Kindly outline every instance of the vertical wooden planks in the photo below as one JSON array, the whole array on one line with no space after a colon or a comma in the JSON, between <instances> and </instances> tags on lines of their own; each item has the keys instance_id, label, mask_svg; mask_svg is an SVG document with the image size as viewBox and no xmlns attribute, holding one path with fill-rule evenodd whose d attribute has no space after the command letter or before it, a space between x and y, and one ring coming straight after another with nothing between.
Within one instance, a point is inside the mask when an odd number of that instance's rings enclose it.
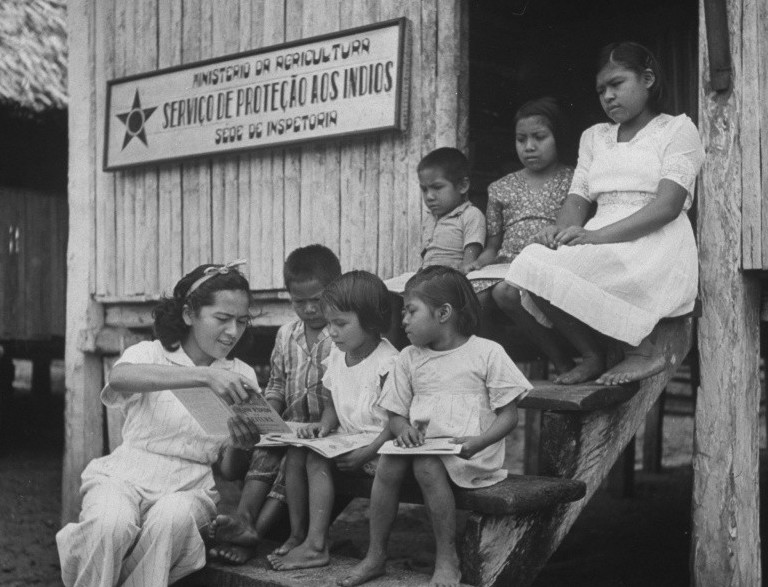
<instances>
[{"instance_id":1,"label":"vertical wooden planks","mask_svg":"<svg viewBox=\"0 0 768 587\"><path fill-rule=\"evenodd\" d=\"M759 86L758 91L758 104L763 106L759 109L760 117L760 150L763 163L761 167L762 173L761 180L762 194L768 194L768 171L764 163L768 156L768 108L764 106L768 101L768 4L764 2L758 2L757 15L757 48L758 70L757 74ZM761 226L761 250L761 269L768 269L768 204L761 199L761 215L762 219Z\"/></svg>"},{"instance_id":2,"label":"vertical wooden planks","mask_svg":"<svg viewBox=\"0 0 768 587\"><path fill-rule=\"evenodd\" d=\"M199 248L200 256L198 263L209 263L214 261L213 238L214 225L213 210L214 183L213 164L211 160L197 160L197 165L199 177L198 190L198 200L199 204L198 211ZM200 36L198 41L200 48L200 59L204 60L213 57L213 23L214 3L207 0L203 0L201 4L200 21Z\"/></svg>"},{"instance_id":3,"label":"vertical wooden planks","mask_svg":"<svg viewBox=\"0 0 768 587\"><path fill-rule=\"evenodd\" d=\"M400 135L395 152L396 193L394 198L402 200L402 205L396 205L395 210L404 210L395 220L396 231L395 274L420 267L422 246L421 225L423 206L418 185L416 169L423 154L433 147L426 145L432 132L431 127L434 123L434 96L436 49L436 19L437 1L424 0L420 3L404 2L401 9L413 24L414 28L412 36L411 86L414 90L420 82L420 88L411 96L411 111L409 115L409 131Z\"/></svg>"},{"instance_id":4,"label":"vertical wooden planks","mask_svg":"<svg viewBox=\"0 0 768 587\"><path fill-rule=\"evenodd\" d=\"M136 221L135 236L137 240L136 244L135 271L137 286L137 293L155 294L159 290L158 269L159 252L158 217L158 169L154 167L143 168L137 178L138 187L137 191L141 196L136 203ZM141 0L136 3L136 21L138 41L135 60L137 71L142 72L157 70L158 60L158 0Z\"/></svg>"},{"instance_id":5,"label":"vertical wooden planks","mask_svg":"<svg viewBox=\"0 0 768 587\"><path fill-rule=\"evenodd\" d=\"M213 248L212 261L218 263L234 260L238 255L239 219L239 205L238 201L239 185L239 157L235 155L213 158L211 171L213 188L211 193L212 211L212 238ZM219 0L211 14L212 22L211 56L217 57L238 52L240 39L239 30L240 7L239 0Z\"/></svg>"},{"instance_id":6,"label":"vertical wooden planks","mask_svg":"<svg viewBox=\"0 0 768 587\"><path fill-rule=\"evenodd\" d=\"M98 294L106 295L115 294L117 290L116 259L117 255L116 240L116 211L115 174L101 171L105 130L106 94L106 82L115 75L115 5L111 0L95 4L96 20L103 24L95 29L95 79L94 87L95 101L95 145L96 151L95 188L97 196L96 201L96 256L95 287L91 290Z\"/></svg>"},{"instance_id":7,"label":"vertical wooden planks","mask_svg":"<svg viewBox=\"0 0 768 587\"><path fill-rule=\"evenodd\" d=\"M442 0L437 6L436 70L435 74L436 86L434 109L436 121L435 136L435 147L455 147L457 143L458 119L458 96L459 64L461 49L461 44L459 22L461 0Z\"/></svg>"},{"instance_id":8,"label":"vertical wooden planks","mask_svg":"<svg viewBox=\"0 0 768 587\"><path fill-rule=\"evenodd\" d=\"M282 170L273 159L273 177L282 178L284 193L284 197L282 202L284 251L286 256L302 243L301 226L300 218L301 212L302 150L298 147L289 147L284 150ZM302 37L302 15L304 8L304 0L285 0L285 32L284 41L292 41ZM277 208L274 212L277 220ZM277 273L273 270L273 276Z\"/></svg>"},{"instance_id":9,"label":"vertical wooden planks","mask_svg":"<svg viewBox=\"0 0 768 587\"><path fill-rule=\"evenodd\" d=\"M746 16L753 15L745 0L726 0L734 82L732 90L720 95L709 90L709 63L703 5L700 1L699 71L700 107L699 125L707 155L700 174L698 224L702 315L697 324L702 381L697 396L694 434L691 557L692 586L761 585L759 471L759 318L760 288L759 277L742 272L742 251L736 235L742 234L743 213L739 197L722 197L739 193L743 188L745 159L740 134L749 131L742 126L751 120L742 116L741 105L749 71L743 71L742 26L751 26Z\"/></svg>"},{"instance_id":10,"label":"vertical wooden planks","mask_svg":"<svg viewBox=\"0 0 768 587\"><path fill-rule=\"evenodd\" d=\"M251 164L260 158L260 153L247 153L237 157L237 190L238 196L237 213L238 219L235 257L248 259L250 263L244 268L244 272L252 288L255 275L254 267L258 266L260 259L250 256L254 228L251 221L251 211L254 207L252 187ZM239 26L238 51L245 51L259 46L252 30L252 10L258 8L258 3L254 3L243 0L238 0L236 4Z\"/></svg>"},{"instance_id":11,"label":"vertical wooden planks","mask_svg":"<svg viewBox=\"0 0 768 587\"><path fill-rule=\"evenodd\" d=\"M175 283L183 273L183 248L182 167L178 164L166 164L159 168L158 187L158 291L170 293ZM164 68L182 63L182 0L164 0L157 3L158 39L158 68Z\"/></svg>"},{"instance_id":12,"label":"vertical wooden planks","mask_svg":"<svg viewBox=\"0 0 768 587\"><path fill-rule=\"evenodd\" d=\"M204 256L208 257L203 245L205 235L209 233L209 227L201 234L201 218L208 215L201 208L201 191L209 188L204 185L208 180L208 176L202 172L206 165L205 161L193 160L182 163L182 212L183 266L182 273L188 272L201 263ZM202 21L201 0L185 0L182 4L182 44L181 53L182 63L190 63L203 59L201 46L202 28L207 24Z\"/></svg>"},{"instance_id":13,"label":"vertical wooden planks","mask_svg":"<svg viewBox=\"0 0 768 587\"><path fill-rule=\"evenodd\" d=\"M765 4L756 0L743 0L743 13L742 34L738 37L734 37L734 42L741 42L741 111L742 123L740 137L742 156L742 183L741 187L742 201L742 265L744 269L762 269L762 260L761 209L762 197L760 153L761 111L766 106L760 102L759 89L759 73L758 4Z\"/></svg>"},{"instance_id":14,"label":"vertical wooden planks","mask_svg":"<svg viewBox=\"0 0 768 587\"><path fill-rule=\"evenodd\" d=\"M339 159L340 173L339 199L340 215L340 244L339 253L342 267L376 271L378 248L377 236L378 226L378 137L364 137L341 142ZM379 19L378 4L364 0L345 0L340 3L339 28L346 29L375 22Z\"/></svg>"},{"instance_id":15,"label":"vertical wooden planks","mask_svg":"<svg viewBox=\"0 0 768 587\"><path fill-rule=\"evenodd\" d=\"M89 295L94 291L95 255L95 233L94 229L96 196L94 178L101 163L96 157L99 147L95 142L95 96L92 91L96 80L94 75L96 54L101 47L96 44L96 0L71 0L66 7L69 35L69 67L68 90L70 101L68 110L69 130L69 201L70 219L67 264L67 328L65 350L66 377L65 442L62 479L62 520L64 524L76 519L79 506L80 473L92 458L102 455L102 412L98 394L102 379L101 361L96 357L80 351L79 343L83 333L100 327L103 317Z\"/></svg>"}]
</instances>

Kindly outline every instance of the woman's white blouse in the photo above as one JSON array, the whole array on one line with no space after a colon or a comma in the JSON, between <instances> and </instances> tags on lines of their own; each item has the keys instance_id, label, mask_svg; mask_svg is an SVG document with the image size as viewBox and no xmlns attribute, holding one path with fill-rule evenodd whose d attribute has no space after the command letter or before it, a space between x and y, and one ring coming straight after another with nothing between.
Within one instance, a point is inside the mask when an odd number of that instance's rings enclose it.
<instances>
[{"instance_id":1,"label":"woman's white blouse","mask_svg":"<svg viewBox=\"0 0 768 587\"><path fill-rule=\"evenodd\" d=\"M118 393L107 385L101 393L102 402L109 407L121 409L126 418L122 429L123 445L127 448L137 449L153 454L180 458L189 461L208 464L216 461L223 442L222 438L207 434L170 390L145 393ZM167 351L158 340L141 342L126 349L116 364L126 363L196 367L180 346L177 351ZM220 359L213 362L210 366L241 374L252 381L254 389L258 389L255 373L252 368L239 360Z\"/></svg>"}]
</instances>

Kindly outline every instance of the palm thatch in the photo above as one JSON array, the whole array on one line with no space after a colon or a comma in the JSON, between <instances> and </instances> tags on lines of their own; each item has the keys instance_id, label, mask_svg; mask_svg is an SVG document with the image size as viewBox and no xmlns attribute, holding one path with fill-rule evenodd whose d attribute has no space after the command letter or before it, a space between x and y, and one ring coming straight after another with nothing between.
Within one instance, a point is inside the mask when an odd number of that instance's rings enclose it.
<instances>
[{"instance_id":1,"label":"palm thatch","mask_svg":"<svg viewBox=\"0 0 768 587\"><path fill-rule=\"evenodd\" d=\"M66 0L0 0L0 102L36 112L67 108L67 57Z\"/></svg>"}]
</instances>

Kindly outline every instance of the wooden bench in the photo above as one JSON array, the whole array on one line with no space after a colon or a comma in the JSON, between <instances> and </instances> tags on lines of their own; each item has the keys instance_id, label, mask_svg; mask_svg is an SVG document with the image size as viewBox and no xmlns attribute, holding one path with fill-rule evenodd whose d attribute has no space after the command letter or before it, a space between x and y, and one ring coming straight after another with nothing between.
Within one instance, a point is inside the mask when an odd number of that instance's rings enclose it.
<instances>
[{"instance_id":1,"label":"wooden bench","mask_svg":"<svg viewBox=\"0 0 768 587\"><path fill-rule=\"evenodd\" d=\"M471 490L459 489L455 491L457 507L470 512L460 546L464 579L469 584L486 586L485 570L481 568L481 560L499 558L491 553L505 549L497 542L514 540L513 534L497 533L500 527L512 527L519 523L527 524L533 520L558 520L568 505L585 497L585 482L575 479L541 476L509 475L506 480L488 488ZM594 384L575 386L560 386L538 380L533 390L521 402L521 407L531 410L542 410L576 416L611 410L632 399L638 386L602 386ZM332 578L340 576L356 561L334 555L331 568L311 571L279 572L271 570L261 554L242 568L212 563L198 574L202 584L220 584L235 587L251 587L267 585L295 586L313 584L332 584ZM373 482L373 478L361 473L335 473L335 483L338 493L333 515L340 513L353 498L369 498ZM371 587L382 587L386 585L418 585L424 582L424 574L398 571L392 575L371 583ZM402 503L424 503L416 480L412 476L404 482L400 497ZM567 433L563 439L556 434L550 436L544 446L570 439ZM545 534L554 530L545 524L539 535L546 541ZM505 575L500 574L501 580L497 585L506 585Z\"/></svg>"}]
</instances>

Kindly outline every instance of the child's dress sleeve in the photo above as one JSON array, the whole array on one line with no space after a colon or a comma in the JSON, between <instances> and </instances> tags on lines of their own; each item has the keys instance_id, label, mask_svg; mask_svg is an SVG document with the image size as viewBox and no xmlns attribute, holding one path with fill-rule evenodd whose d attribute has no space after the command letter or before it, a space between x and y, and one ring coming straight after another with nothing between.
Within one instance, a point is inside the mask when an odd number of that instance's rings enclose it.
<instances>
[{"instance_id":1,"label":"child's dress sleeve","mask_svg":"<svg viewBox=\"0 0 768 587\"><path fill-rule=\"evenodd\" d=\"M486 210L486 236L490 237L504 234L504 228L503 207L499 193L500 189L497 183L492 183L488 189L488 202Z\"/></svg>"},{"instance_id":2,"label":"child's dress sleeve","mask_svg":"<svg viewBox=\"0 0 768 587\"><path fill-rule=\"evenodd\" d=\"M396 358L383 387L380 399L377 403L380 407L409 419L410 408L413 398L413 390L406 350L403 350Z\"/></svg>"},{"instance_id":3,"label":"child's dress sleeve","mask_svg":"<svg viewBox=\"0 0 768 587\"><path fill-rule=\"evenodd\" d=\"M665 133L668 142L662 155L661 179L668 179L683 187L687 192L684 209L688 210L692 204L696 178L705 156L698 130L688 116L680 115L672 120L667 126Z\"/></svg>"},{"instance_id":4,"label":"child's dress sleeve","mask_svg":"<svg viewBox=\"0 0 768 587\"><path fill-rule=\"evenodd\" d=\"M577 167L574 172L569 192L579 196L587 200L592 201L590 194L588 177L593 158L593 150L595 127L590 127L582 133L579 146Z\"/></svg>"},{"instance_id":5,"label":"child's dress sleeve","mask_svg":"<svg viewBox=\"0 0 768 587\"><path fill-rule=\"evenodd\" d=\"M494 410L504 407L511 402L522 399L533 386L522 373L500 345L495 343L489 354L486 386L488 390L490 407Z\"/></svg>"}]
</instances>

